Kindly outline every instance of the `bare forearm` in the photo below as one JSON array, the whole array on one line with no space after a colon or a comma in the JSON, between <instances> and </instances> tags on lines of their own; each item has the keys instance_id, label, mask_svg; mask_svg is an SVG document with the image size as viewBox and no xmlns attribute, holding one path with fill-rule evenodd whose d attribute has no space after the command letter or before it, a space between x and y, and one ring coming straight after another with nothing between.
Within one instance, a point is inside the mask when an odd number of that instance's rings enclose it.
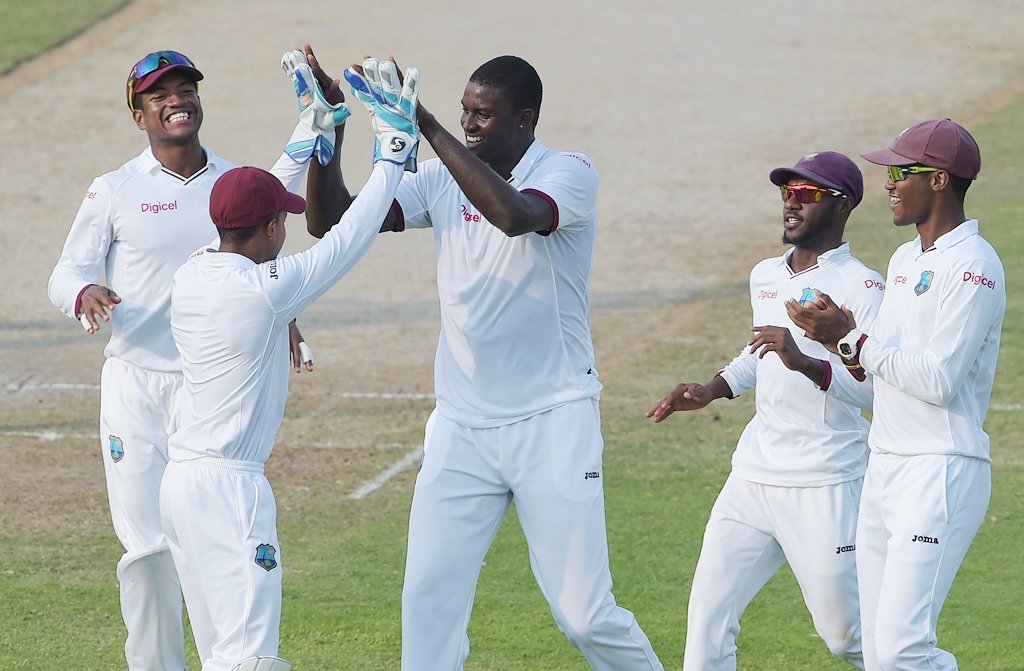
<instances>
[{"instance_id":1,"label":"bare forearm","mask_svg":"<svg viewBox=\"0 0 1024 671\"><path fill-rule=\"evenodd\" d=\"M341 146L343 138L344 126L339 126L336 131L336 150L328 166L322 166L315 160L310 161L306 192L307 208L305 214L308 233L320 239L337 223L351 204L353 199L344 182L340 167Z\"/></svg>"},{"instance_id":2,"label":"bare forearm","mask_svg":"<svg viewBox=\"0 0 1024 671\"><path fill-rule=\"evenodd\" d=\"M418 111L418 119L422 136L428 141L440 160L444 163L462 191L485 219L508 235L512 236L539 229L530 222L536 215L530 211L536 205L507 183L504 178L474 154L439 123L434 116L421 106Z\"/></svg>"}]
</instances>

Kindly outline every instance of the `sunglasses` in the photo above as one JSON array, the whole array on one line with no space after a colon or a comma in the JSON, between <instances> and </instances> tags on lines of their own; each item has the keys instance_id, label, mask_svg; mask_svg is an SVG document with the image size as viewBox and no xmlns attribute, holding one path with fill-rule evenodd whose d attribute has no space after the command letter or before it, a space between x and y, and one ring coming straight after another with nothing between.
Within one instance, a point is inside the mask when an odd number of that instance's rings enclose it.
<instances>
[{"instance_id":1,"label":"sunglasses","mask_svg":"<svg viewBox=\"0 0 1024 671\"><path fill-rule=\"evenodd\" d=\"M823 188L808 184L798 184L796 185L780 185L780 191L784 202L794 197L802 204L816 203L821 201L825 194L840 197L845 197L840 191L828 188Z\"/></svg>"},{"instance_id":2,"label":"sunglasses","mask_svg":"<svg viewBox=\"0 0 1024 671\"><path fill-rule=\"evenodd\" d=\"M909 174L919 174L939 171L941 169L922 166L887 166L887 173L890 180L896 182L905 180Z\"/></svg>"},{"instance_id":3,"label":"sunglasses","mask_svg":"<svg viewBox=\"0 0 1024 671\"><path fill-rule=\"evenodd\" d=\"M186 66L194 68L194 63L186 56L178 52L169 50L150 53L137 62L133 67L127 79L126 88L127 102L130 109L134 111L134 105L135 85L137 81L163 67L170 65Z\"/></svg>"}]
</instances>

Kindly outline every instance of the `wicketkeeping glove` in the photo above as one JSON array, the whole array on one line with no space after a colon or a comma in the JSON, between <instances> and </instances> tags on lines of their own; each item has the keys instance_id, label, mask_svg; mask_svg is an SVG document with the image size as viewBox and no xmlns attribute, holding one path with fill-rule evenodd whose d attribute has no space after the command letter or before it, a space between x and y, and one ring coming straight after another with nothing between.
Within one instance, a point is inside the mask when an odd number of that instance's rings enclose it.
<instances>
[{"instance_id":1,"label":"wicketkeeping glove","mask_svg":"<svg viewBox=\"0 0 1024 671\"><path fill-rule=\"evenodd\" d=\"M335 151L336 126L343 124L351 112L344 103L332 105L327 102L303 52L295 50L287 52L283 55L281 63L285 73L291 78L298 101L299 113L299 121L284 151L297 163L304 163L315 153L320 163L327 166Z\"/></svg>"},{"instance_id":2,"label":"wicketkeeping glove","mask_svg":"<svg viewBox=\"0 0 1024 671\"><path fill-rule=\"evenodd\" d=\"M374 163L381 160L403 165L408 172L417 172L416 158L420 135L416 117L416 107L418 95L419 71L415 68L407 68L402 84L394 61L366 59L363 64L364 75L349 69L344 70L344 76L350 85L353 93L370 112L371 124L376 135Z\"/></svg>"}]
</instances>

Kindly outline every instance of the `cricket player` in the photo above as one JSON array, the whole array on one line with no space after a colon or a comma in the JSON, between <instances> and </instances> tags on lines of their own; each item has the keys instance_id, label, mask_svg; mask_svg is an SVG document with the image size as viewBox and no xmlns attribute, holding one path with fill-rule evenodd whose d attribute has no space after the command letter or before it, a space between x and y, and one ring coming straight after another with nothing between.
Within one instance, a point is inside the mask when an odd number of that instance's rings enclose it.
<instances>
[{"instance_id":1,"label":"cricket player","mask_svg":"<svg viewBox=\"0 0 1024 671\"><path fill-rule=\"evenodd\" d=\"M797 326L873 380L874 401L869 443L871 454L866 474L856 543L865 664L868 671L957 670L956 657L937 646L937 619L955 576L985 515L991 492L990 440L983 427L993 384L1006 301L1003 266L993 247L980 235L978 221L964 216L965 194L981 168L979 146L965 128L946 118L916 123L899 134L888 147L862 155L870 162L887 166L887 188L895 226L916 226L917 237L899 247L890 259L885 295L875 324L865 323L826 293L812 307L790 302L786 308Z\"/></svg>"},{"instance_id":2,"label":"cricket player","mask_svg":"<svg viewBox=\"0 0 1024 671\"><path fill-rule=\"evenodd\" d=\"M126 102L137 127L148 135L149 147L116 170L96 178L86 192L48 285L49 300L68 316L81 321L88 333L95 333L105 321L111 328L101 378L100 439L113 528L125 551L117 566L122 613L127 631L125 653L130 671L175 671L185 668L180 588L161 525L157 490L167 462L167 438L177 425L177 393L181 386L181 362L169 329L170 285L173 274L194 250L217 236L209 215L209 195L216 180L234 166L199 142L204 111L197 91L203 75L188 57L172 50L149 53L132 66L126 85ZM283 153L271 171L292 191L305 175L306 166ZM299 333L293 331L293 363L298 371ZM299 126L290 144L304 139Z\"/></svg>"},{"instance_id":3,"label":"cricket player","mask_svg":"<svg viewBox=\"0 0 1024 671\"><path fill-rule=\"evenodd\" d=\"M659 423L676 411L701 409L717 398L733 398L752 388L756 391L756 414L744 429L732 459L732 470L710 513L690 592L683 671L733 671L737 668L736 641L743 612L752 599L785 562L789 562L817 631L832 653L863 670L855 560L855 537L859 500L867 458L867 423L860 410L871 405L870 382L847 375L839 358L794 328L785 310L788 299L812 303L820 292L837 296L865 325L873 322L883 298L882 277L855 258L843 238L846 222L863 195L863 176L854 162L843 154L827 151L806 155L793 166L774 169L769 178L782 191L783 242L794 246L787 254L757 263L749 277L754 336L737 357L706 384L682 383L646 414Z\"/></svg>"},{"instance_id":4,"label":"cricket player","mask_svg":"<svg viewBox=\"0 0 1024 671\"><path fill-rule=\"evenodd\" d=\"M401 107L375 102L369 104L378 140L373 170L361 193L338 224L314 246L302 253L278 258L284 242L286 213L303 213L305 200L287 191L273 174L254 167L233 168L218 179L210 197L209 214L217 228L221 244L199 250L175 273L171 293L171 331L181 356L184 380L182 421L167 443L169 460L159 493L164 525L197 640L212 642L200 650L203 671L228 671L254 657L276 657L279 645L282 557L276 526L276 503L264 470L283 416L288 388L289 354L288 324L307 306L329 289L361 259L377 236L403 174L403 166L418 144L414 114L417 74L412 69L406 75ZM392 63L385 62L377 81L398 82Z\"/></svg>"},{"instance_id":5,"label":"cricket player","mask_svg":"<svg viewBox=\"0 0 1024 671\"><path fill-rule=\"evenodd\" d=\"M463 145L422 106L417 109L421 132L438 156L402 181L382 230L433 229L442 326L435 360L436 407L426 423L423 459L412 500L403 596L403 671L458 671L470 654L466 632L482 561L512 501L529 546L534 575L560 628L597 671L651 671L663 668L632 614L615 603L609 566L602 481L603 444L598 403L600 388L590 333L589 282L597 224L597 172L589 156L550 149L534 137L543 89L535 68L516 56L501 56L481 65L471 76L462 98ZM307 185L309 231L322 236L352 202L335 161L325 170L313 165ZM332 81L320 70L321 84ZM310 64L319 69L307 45Z\"/></svg>"}]
</instances>

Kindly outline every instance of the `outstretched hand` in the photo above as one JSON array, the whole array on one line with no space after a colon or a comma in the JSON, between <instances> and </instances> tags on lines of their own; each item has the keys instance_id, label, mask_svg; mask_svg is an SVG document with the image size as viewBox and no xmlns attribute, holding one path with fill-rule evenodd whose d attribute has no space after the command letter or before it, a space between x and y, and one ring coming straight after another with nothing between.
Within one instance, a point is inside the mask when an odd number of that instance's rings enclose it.
<instances>
[{"instance_id":1,"label":"outstretched hand","mask_svg":"<svg viewBox=\"0 0 1024 671\"><path fill-rule=\"evenodd\" d=\"M363 104L370 113L371 124L376 135L374 162L382 160L403 165L408 172L417 172L416 158L420 135L416 115L419 81L419 71L415 68L408 68L402 78L393 59L380 61L367 57L361 66L354 66L344 71L344 76L351 87L353 95Z\"/></svg>"},{"instance_id":2,"label":"outstretched hand","mask_svg":"<svg viewBox=\"0 0 1024 671\"><path fill-rule=\"evenodd\" d=\"M302 51L306 58L306 60L326 100L330 104L335 105L340 104L345 102L345 97L340 79L330 77L323 69L314 53L310 44L305 42Z\"/></svg>"},{"instance_id":3,"label":"outstretched hand","mask_svg":"<svg viewBox=\"0 0 1024 671\"><path fill-rule=\"evenodd\" d=\"M298 101L299 121L284 151L296 162L303 163L315 154L322 165L328 165L334 154L337 129L351 114L344 102L343 94L333 96L336 100L340 97L341 101L333 104L328 101L316 76L308 62L308 57L305 52L296 50L287 52L282 56L281 65L286 75L291 79Z\"/></svg>"},{"instance_id":4,"label":"outstretched hand","mask_svg":"<svg viewBox=\"0 0 1024 671\"><path fill-rule=\"evenodd\" d=\"M653 418L655 423L659 423L677 411L684 411L701 409L710 403L715 397L714 392L707 386L694 383L680 383L656 405L645 413L646 417Z\"/></svg>"}]
</instances>

